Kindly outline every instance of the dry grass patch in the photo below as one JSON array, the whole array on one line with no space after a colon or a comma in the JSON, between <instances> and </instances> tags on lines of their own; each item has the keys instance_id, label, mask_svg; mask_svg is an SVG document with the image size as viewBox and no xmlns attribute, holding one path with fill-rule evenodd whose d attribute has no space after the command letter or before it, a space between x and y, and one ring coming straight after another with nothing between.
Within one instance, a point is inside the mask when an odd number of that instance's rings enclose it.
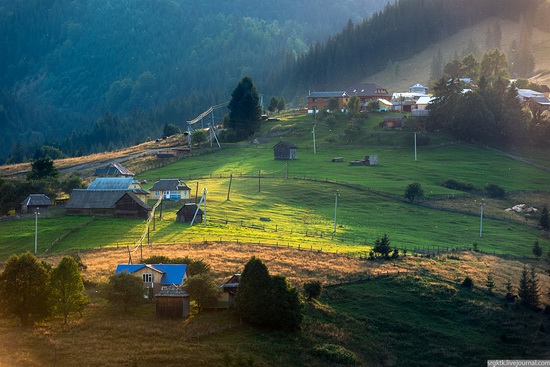
<instances>
[{"instance_id":1,"label":"dry grass patch","mask_svg":"<svg viewBox=\"0 0 550 367\"><path fill-rule=\"evenodd\" d=\"M366 261L338 254L314 251L299 250L295 248L252 245L248 244L222 244L214 242L195 244L156 245L143 247L143 257L147 258L153 255L163 255L171 258L188 256L193 259L202 260L210 264L213 273L220 281L235 273L240 273L251 256L259 257L267 266L271 274L286 276L289 281L296 286L301 286L305 281L318 280L325 283L348 279L359 274L364 274L380 272L394 272L400 268L390 263ZM95 282L105 282L115 270L118 263L127 263L129 258L127 248L109 248L100 250L93 250L79 253L83 262L88 268L82 273L85 279ZM57 255L46 258L48 262L57 263L62 255ZM133 263L139 263L139 250L132 253Z\"/></svg>"},{"instance_id":2,"label":"dry grass patch","mask_svg":"<svg viewBox=\"0 0 550 367\"><path fill-rule=\"evenodd\" d=\"M470 277L473 281L476 288L486 290L487 288L485 284L489 274L493 275L495 285L493 292L503 296L506 292L506 284L509 280L514 288L513 292L517 294L517 290L521 273L525 265L529 269L534 266L538 275L541 293L541 300L543 304L550 305L550 298L548 294L550 287L550 276L545 271L548 267L544 261L507 259L502 257L478 253L470 251L458 252L431 259L425 258L408 257L405 263L409 269L414 270L420 273L427 273L437 278L453 284L461 284L466 276Z\"/></svg>"}]
</instances>

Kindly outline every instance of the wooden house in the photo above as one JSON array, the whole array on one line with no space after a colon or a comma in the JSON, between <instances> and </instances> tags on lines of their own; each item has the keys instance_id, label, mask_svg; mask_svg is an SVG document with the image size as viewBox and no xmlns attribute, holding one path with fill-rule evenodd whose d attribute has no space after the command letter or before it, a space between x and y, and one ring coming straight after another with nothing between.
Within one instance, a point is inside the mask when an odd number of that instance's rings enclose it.
<instances>
[{"instance_id":1,"label":"wooden house","mask_svg":"<svg viewBox=\"0 0 550 367\"><path fill-rule=\"evenodd\" d=\"M133 177L134 175L135 174L124 167L119 163L113 162L104 167L98 168L95 171L94 176L122 176Z\"/></svg>"},{"instance_id":2,"label":"wooden house","mask_svg":"<svg viewBox=\"0 0 550 367\"><path fill-rule=\"evenodd\" d=\"M382 99L387 100L391 99L391 94L387 90L387 89L381 86L376 83L363 83L354 85L349 88L345 91L349 98L350 97L355 96L359 98L360 104L360 112L366 112L368 108L369 103L378 101Z\"/></svg>"},{"instance_id":3,"label":"wooden house","mask_svg":"<svg viewBox=\"0 0 550 367\"><path fill-rule=\"evenodd\" d=\"M275 160L293 160L297 158L296 152L298 148L295 144L287 141L280 141L273 147L274 151L274 156Z\"/></svg>"},{"instance_id":4,"label":"wooden house","mask_svg":"<svg viewBox=\"0 0 550 367\"><path fill-rule=\"evenodd\" d=\"M148 289L147 297L154 298L161 290L168 290L170 286L181 287L187 278L187 264L118 264L116 270L116 274L124 272L135 275L136 276L143 280L144 287Z\"/></svg>"},{"instance_id":5,"label":"wooden house","mask_svg":"<svg viewBox=\"0 0 550 367\"><path fill-rule=\"evenodd\" d=\"M149 196L149 192L147 190L143 189L140 182L132 177L100 177L102 178L97 178L89 185L88 190L106 190L110 191L115 190L128 191L132 191L139 199L145 203L147 202Z\"/></svg>"},{"instance_id":6,"label":"wooden house","mask_svg":"<svg viewBox=\"0 0 550 367\"><path fill-rule=\"evenodd\" d=\"M404 115L390 115L388 116L384 116L383 123L383 128L386 129L402 129L406 120L406 116Z\"/></svg>"},{"instance_id":7,"label":"wooden house","mask_svg":"<svg viewBox=\"0 0 550 367\"><path fill-rule=\"evenodd\" d=\"M223 284L220 287L222 291L218 299L218 308L232 308L235 304L235 298L237 291L240 279L241 274L235 274Z\"/></svg>"},{"instance_id":8,"label":"wooden house","mask_svg":"<svg viewBox=\"0 0 550 367\"><path fill-rule=\"evenodd\" d=\"M30 213L34 213L40 210L47 210L52 203L49 197L44 194L30 194L27 198L20 203L20 210L22 214Z\"/></svg>"},{"instance_id":9,"label":"wooden house","mask_svg":"<svg viewBox=\"0 0 550 367\"><path fill-rule=\"evenodd\" d=\"M118 217L146 219L152 209L142 201L131 191L117 190L105 190L75 189L71 194L70 198L65 207L68 214L77 214L100 215Z\"/></svg>"},{"instance_id":10,"label":"wooden house","mask_svg":"<svg viewBox=\"0 0 550 367\"><path fill-rule=\"evenodd\" d=\"M307 105L308 113L317 113L315 112L326 110L330 99L336 99L340 110L345 110L349 101L349 97L345 91L329 91L327 92L311 92L307 97Z\"/></svg>"},{"instance_id":11,"label":"wooden house","mask_svg":"<svg viewBox=\"0 0 550 367\"><path fill-rule=\"evenodd\" d=\"M190 307L190 296L184 289L171 285L165 289L160 291L155 295L156 311L156 316L164 318L185 318L189 315Z\"/></svg>"},{"instance_id":12,"label":"wooden house","mask_svg":"<svg viewBox=\"0 0 550 367\"><path fill-rule=\"evenodd\" d=\"M158 200L160 196L165 200L190 200L190 192L191 190L184 182L179 179L162 179L155 182L153 186L149 190L151 199Z\"/></svg>"},{"instance_id":13,"label":"wooden house","mask_svg":"<svg viewBox=\"0 0 550 367\"><path fill-rule=\"evenodd\" d=\"M203 219L203 211L194 203L186 203L180 208L176 214L176 222L191 222L196 213L195 223L200 223Z\"/></svg>"}]
</instances>

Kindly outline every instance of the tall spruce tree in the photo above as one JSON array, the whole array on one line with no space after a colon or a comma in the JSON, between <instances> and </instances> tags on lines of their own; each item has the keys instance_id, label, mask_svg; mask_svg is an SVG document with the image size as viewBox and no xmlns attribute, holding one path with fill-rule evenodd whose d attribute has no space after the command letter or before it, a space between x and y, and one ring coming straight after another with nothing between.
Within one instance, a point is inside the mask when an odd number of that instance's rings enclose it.
<instances>
[{"instance_id":1,"label":"tall spruce tree","mask_svg":"<svg viewBox=\"0 0 550 367\"><path fill-rule=\"evenodd\" d=\"M236 297L236 310L238 315L245 321L253 325L283 329L293 330L299 328L303 318L302 311L302 305L297 290L289 285L284 277L278 276L270 276L267 268L260 259L253 257L247 262L241 276L239 283L239 288Z\"/></svg>"},{"instance_id":2,"label":"tall spruce tree","mask_svg":"<svg viewBox=\"0 0 550 367\"><path fill-rule=\"evenodd\" d=\"M235 131L238 140L244 140L259 130L260 126L261 111L261 107L259 104L259 96L251 77L244 77L239 83L232 93L232 97L228 106L230 112L226 127Z\"/></svg>"},{"instance_id":3,"label":"tall spruce tree","mask_svg":"<svg viewBox=\"0 0 550 367\"><path fill-rule=\"evenodd\" d=\"M272 300L272 280L267 268L259 258L252 257L245 266L240 278L238 291L236 297L236 309L239 316L246 322L257 325L269 325L272 320L274 312Z\"/></svg>"},{"instance_id":4,"label":"tall spruce tree","mask_svg":"<svg viewBox=\"0 0 550 367\"><path fill-rule=\"evenodd\" d=\"M540 228L546 231L550 230L550 214L547 206L546 205L542 208L541 212L539 222L538 224Z\"/></svg>"}]
</instances>

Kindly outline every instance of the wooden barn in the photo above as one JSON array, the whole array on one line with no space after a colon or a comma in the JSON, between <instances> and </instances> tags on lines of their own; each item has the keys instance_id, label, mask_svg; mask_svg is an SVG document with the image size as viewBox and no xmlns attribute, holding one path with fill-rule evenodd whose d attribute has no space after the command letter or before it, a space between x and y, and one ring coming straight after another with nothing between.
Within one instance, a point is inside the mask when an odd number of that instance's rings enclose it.
<instances>
[{"instance_id":1,"label":"wooden barn","mask_svg":"<svg viewBox=\"0 0 550 367\"><path fill-rule=\"evenodd\" d=\"M21 212L22 214L38 212L36 211L40 210L47 210L48 207L52 205L50 198L44 194L30 194L27 198L20 203Z\"/></svg>"},{"instance_id":2,"label":"wooden barn","mask_svg":"<svg viewBox=\"0 0 550 367\"><path fill-rule=\"evenodd\" d=\"M294 144L288 141L280 141L273 147L274 151L274 156L275 160L293 160L297 158L297 151L298 147Z\"/></svg>"},{"instance_id":3,"label":"wooden barn","mask_svg":"<svg viewBox=\"0 0 550 367\"><path fill-rule=\"evenodd\" d=\"M100 215L117 217L146 219L151 209L148 205L144 203L131 191L115 190L89 190L75 189L71 194L69 201L65 207L68 214L79 214Z\"/></svg>"},{"instance_id":4,"label":"wooden barn","mask_svg":"<svg viewBox=\"0 0 550 367\"><path fill-rule=\"evenodd\" d=\"M164 318L185 318L189 315L190 307L190 295L183 289L172 285L163 290L162 290L156 294L155 298L156 306L156 316Z\"/></svg>"},{"instance_id":5,"label":"wooden barn","mask_svg":"<svg viewBox=\"0 0 550 367\"><path fill-rule=\"evenodd\" d=\"M176 214L177 215L176 220L178 222L191 222L196 212L197 212L197 215L195 219L195 223L200 223L203 219L203 211L194 203L186 203L180 208ZM198 212L197 211L198 208Z\"/></svg>"}]
</instances>

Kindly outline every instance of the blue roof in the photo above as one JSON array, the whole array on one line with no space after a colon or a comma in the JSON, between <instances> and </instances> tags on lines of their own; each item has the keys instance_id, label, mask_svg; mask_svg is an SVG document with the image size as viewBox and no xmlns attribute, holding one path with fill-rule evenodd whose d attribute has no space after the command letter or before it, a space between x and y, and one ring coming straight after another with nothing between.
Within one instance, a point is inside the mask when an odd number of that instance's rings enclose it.
<instances>
[{"instance_id":1,"label":"blue roof","mask_svg":"<svg viewBox=\"0 0 550 367\"><path fill-rule=\"evenodd\" d=\"M124 177L122 178L97 178L89 185L88 189L103 190L128 190L133 183L138 181L131 177L129 178Z\"/></svg>"},{"instance_id":2,"label":"blue roof","mask_svg":"<svg viewBox=\"0 0 550 367\"><path fill-rule=\"evenodd\" d=\"M161 284L181 284L186 273L187 264L117 264L116 274L123 272L127 272L131 274L143 268L144 267L148 266L161 272L164 273L162 277Z\"/></svg>"}]
</instances>

